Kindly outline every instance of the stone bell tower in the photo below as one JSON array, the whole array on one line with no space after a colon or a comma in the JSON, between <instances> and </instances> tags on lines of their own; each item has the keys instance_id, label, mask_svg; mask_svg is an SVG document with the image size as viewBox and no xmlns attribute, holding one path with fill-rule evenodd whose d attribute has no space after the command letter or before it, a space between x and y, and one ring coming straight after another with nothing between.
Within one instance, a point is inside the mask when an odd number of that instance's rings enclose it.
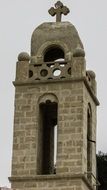
<instances>
[{"instance_id":1,"label":"stone bell tower","mask_svg":"<svg viewBox=\"0 0 107 190\"><path fill-rule=\"evenodd\" d=\"M31 53L30 57L27 53L19 53L16 71L16 78L14 82L15 90L15 105L14 124L13 145L12 168L12 173L10 179L12 186L12 188L26 190L91 190L96 189L96 107L99 103L96 96L96 86L95 75L93 71L86 71L85 52L77 31L73 25L69 22L61 22L61 14L67 15L70 10L59 1L48 11L52 16L56 16L56 22L44 23L37 27L34 31L31 38Z\"/></svg>"}]
</instances>

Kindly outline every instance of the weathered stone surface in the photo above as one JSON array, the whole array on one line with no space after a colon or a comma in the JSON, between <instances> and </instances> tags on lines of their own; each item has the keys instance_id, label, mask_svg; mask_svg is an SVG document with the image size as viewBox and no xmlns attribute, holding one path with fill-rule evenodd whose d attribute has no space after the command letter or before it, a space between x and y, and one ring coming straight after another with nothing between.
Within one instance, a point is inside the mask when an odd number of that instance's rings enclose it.
<instances>
[{"instance_id":1,"label":"weathered stone surface","mask_svg":"<svg viewBox=\"0 0 107 190\"><path fill-rule=\"evenodd\" d=\"M14 83L16 89L15 94L15 105L14 124L13 145L12 168L12 175L10 179L12 183L12 188L26 190L70 190L92 190L92 187L95 182L93 178L91 180L87 176L87 172L89 172L89 167L91 173L96 177L96 160L95 155L96 151L96 147L94 143L89 144L90 140L96 141L96 107L99 103L96 96L96 82L94 73L89 71L86 72L85 54L82 43L74 26L68 22L58 23L45 23L36 28L32 35L31 44L31 61L29 64L29 56L26 54L20 54L18 60L16 71L16 79ZM55 133L53 132L56 125L57 125L57 151L56 164L54 162L54 137ZM62 61L56 60L59 58L65 59ZM57 76L55 71L61 73Z\"/></svg>"},{"instance_id":2,"label":"weathered stone surface","mask_svg":"<svg viewBox=\"0 0 107 190\"><path fill-rule=\"evenodd\" d=\"M55 2L55 8L53 7L50 8L49 11L48 11L51 16L55 16L56 14L56 22L61 22L61 16L62 14L66 15L71 11L65 6L64 6L62 2L58 1L57 2L56 4Z\"/></svg>"},{"instance_id":3,"label":"weathered stone surface","mask_svg":"<svg viewBox=\"0 0 107 190\"><path fill-rule=\"evenodd\" d=\"M18 56L18 61L29 61L30 59L30 58L29 54L25 52L21 52Z\"/></svg>"}]
</instances>

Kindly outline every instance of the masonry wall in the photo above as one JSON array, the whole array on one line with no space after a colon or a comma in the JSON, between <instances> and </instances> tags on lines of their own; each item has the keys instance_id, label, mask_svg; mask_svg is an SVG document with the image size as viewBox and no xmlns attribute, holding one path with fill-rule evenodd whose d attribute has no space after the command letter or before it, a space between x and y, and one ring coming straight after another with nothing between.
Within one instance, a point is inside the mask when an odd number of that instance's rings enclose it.
<instances>
[{"instance_id":1,"label":"masonry wall","mask_svg":"<svg viewBox=\"0 0 107 190\"><path fill-rule=\"evenodd\" d=\"M74 83L68 82L70 83L63 82L62 84L58 83L42 84L40 85L38 84L26 86L20 86L16 87L15 104L15 111L14 130L13 151L12 172L12 176L35 176L37 173L37 160L38 148L41 144L38 144L39 117L39 108L38 101L41 96L46 93L52 93L57 96L58 100L58 141L57 164L56 169L57 167L57 173L81 173L83 168L82 163L83 132L83 92L84 84L81 82Z\"/></svg>"},{"instance_id":2,"label":"masonry wall","mask_svg":"<svg viewBox=\"0 0 107 190\"><path fill-rule=\"evenodd\" d=\"M83 81L73 82L69 81L68 83L64 82L50 83L46 83L36 84L30 85L16 86L15 101L14 131L13 148L12 173L12 177L23 177L37 177L38 154L39 146L42 146L38 140L39 128L39 99L45 94L54 94L58 99L58 141L57 148L58 146L57 155L56 172L56 176L60 174L83 174L87 172L87 159L86 155L87 149L87 106L90 101L92 107L93 117L92 123L93 127L92 134L93 132L93 139L96 139L96 111L95 104L88 91ZM33 186L32 180L28 182L12 182L12 188L16 188L21 186L27 189L27 185L32 190ZM93 149L92 158L93 162L92 171L96 176L95 145L93 145ZM46 187L49 186L49 180L46 180L45 183L37 180L34 186L42 189L41 184L45 184ZM59 189L53 179L51 181L52 188ZM67 188L72 189L79 190L80 186L79 187L75 185ZM65 184L65 188L70 185ZM60 184L60 181L55 182ZM95 181L92 182L95 183ZM51 189L51 187L48 188Z\"/></svg>"},{"instance_id":3,"label":"masonry wall","mask_svg":"<svg viewBox=\"0 0 107 190\"><path fill-rule=\"evenodd\" d=\"M86 87L85 89L84 87L84 100L83 111L84 109L83 114L83 121L84 119L83 128L84 141L83 150L83 163L84 171L87 171L87 115L88 103L90 103L92 114L92 120L91 127L92 132L90 142L91 146L91 150L92 156L91 154L92 164L92 173L94 176L92 178L92 184L96 184L96 182L94 178L95 177L96 179L96 107L95 103L92 98L92 96L90 96L89 92Z\"/></svg>"}]
</instances>

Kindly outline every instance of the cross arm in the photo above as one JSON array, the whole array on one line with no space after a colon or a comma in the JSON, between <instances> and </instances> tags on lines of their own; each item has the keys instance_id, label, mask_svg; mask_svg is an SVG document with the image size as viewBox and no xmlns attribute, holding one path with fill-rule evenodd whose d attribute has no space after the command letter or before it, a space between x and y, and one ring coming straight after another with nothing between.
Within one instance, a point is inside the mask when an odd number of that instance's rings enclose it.
<instances>
[{"instance_id":1,"label":"cross arm","mask_svg":"<svg viewBox=\"0 0 107 190\"><path fill-rule=\"evenodd\" d=\"M48 11L51 16L55 16L56 12L54 8L55 7L51 7Z\"/></svg>"},{"instance_id":2,"label":"cross arm","mask_svg":"<svg viewBox=\"0 0 107 190\"><path fill-rule=\"evenodd\" d=\"M62 12L65 16L66 15L70 12L69 8L68 8L65 6L62 7Z\"/></svg>"}]
</instances>

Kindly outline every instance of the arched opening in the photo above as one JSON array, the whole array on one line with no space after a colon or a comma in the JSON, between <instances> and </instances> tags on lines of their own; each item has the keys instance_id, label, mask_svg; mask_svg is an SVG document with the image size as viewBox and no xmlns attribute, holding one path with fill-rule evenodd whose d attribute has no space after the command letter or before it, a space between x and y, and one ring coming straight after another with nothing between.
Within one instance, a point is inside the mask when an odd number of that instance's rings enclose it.
<instances>
[{"instance_id":1,"label":"arched opening","mask_svg":"<svg viewBox=\"0 0 107 190\"><path fill-rule=\"evenodd\" d=\"M92 178L92 142L93 144L92 137L92 113L90 104L88 105L87 116L87 171L88 175L87 176L90 182L91 182Z\"/></svg>"},{"instance_id":2,"label":"arched opening","mask_svg":"<svg viewBox=\"0 0 107 190\"><path fill-rule=\"evenodd\" d=\"M57 60L64 60L65 57L64 52L59 46L51 46L53 47L49 47L46 51L44 55L44 62L53 62Z\"/></svg>"},{"instance_id":3,"label":"arched opening","mask_svg":"<svg viewBox=\"0 0 107 190\"><path fill-rule=\"evenodd\" d=\"M40 121L38 143L38 159L37 166L38 170L37 173L41 175L44 174L53 174L55 173L55 169L56 153L57 148L56 147L56 143L57 139L56 137L57 131L56 133L57 127L57 112L58 106L56 102L52 102L48 100L44 103L42 103L39 105L40 115Z\"/></svg>"}]
</instances>

